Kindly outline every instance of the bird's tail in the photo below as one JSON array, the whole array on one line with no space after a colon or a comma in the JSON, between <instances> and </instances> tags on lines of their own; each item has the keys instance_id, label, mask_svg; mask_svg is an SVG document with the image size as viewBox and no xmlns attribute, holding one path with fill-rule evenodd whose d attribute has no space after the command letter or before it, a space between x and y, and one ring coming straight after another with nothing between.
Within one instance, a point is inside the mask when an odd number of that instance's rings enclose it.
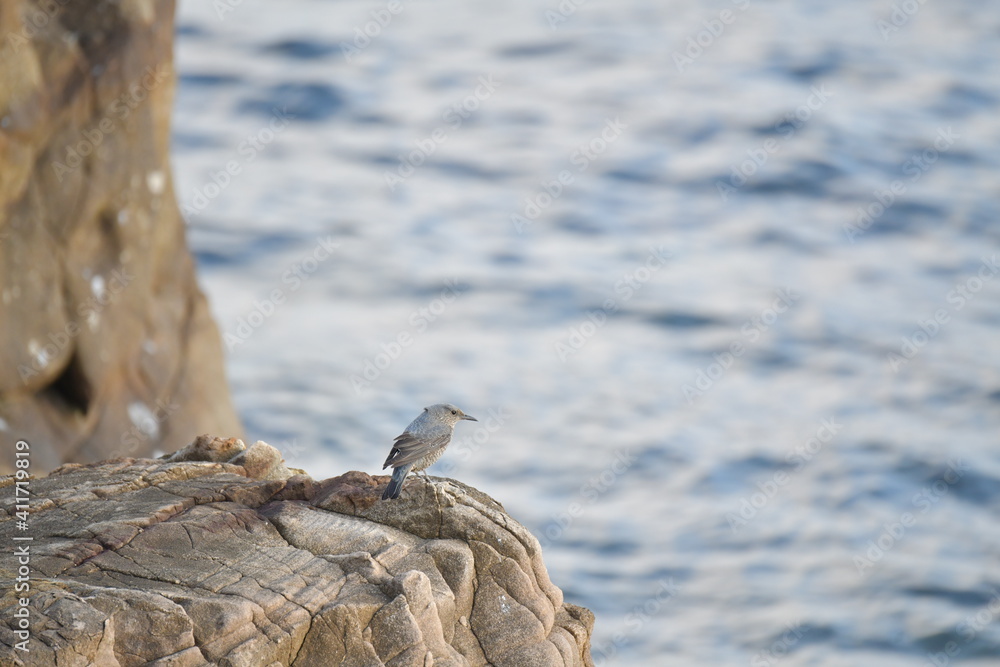
<instances>
[{"instance_id":1,"label":"bird's tail","mask_svg":"<svg viewBox=\"0 0 1000 667\"><path fill-rule=\"evenodd\" d=\"M402 488L403 482L413 465L414 464L410 463L405 465L394 468L391 479L382 496L382 500L391 499L396 499L400 494Z\"/></svg>"}]
</instances>

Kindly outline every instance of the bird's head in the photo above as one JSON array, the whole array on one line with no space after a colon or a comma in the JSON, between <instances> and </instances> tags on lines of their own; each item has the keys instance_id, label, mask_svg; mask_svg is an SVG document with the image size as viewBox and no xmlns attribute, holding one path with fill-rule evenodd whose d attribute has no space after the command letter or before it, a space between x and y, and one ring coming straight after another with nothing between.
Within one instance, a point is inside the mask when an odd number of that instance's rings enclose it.
<instances>
[{"instance_id":1,"label":"bird's head","mask_svg":"<svg viewBox=\"0 0 1000 667\"><path fill-rule=\"evenodd\" d=\"M427 407L425 411L438 420L453 426L462 420L479 421L475 418L466 414L460 409L453 405L445 403L446 404L438 404Z\"/></svg>"}]
</instances>

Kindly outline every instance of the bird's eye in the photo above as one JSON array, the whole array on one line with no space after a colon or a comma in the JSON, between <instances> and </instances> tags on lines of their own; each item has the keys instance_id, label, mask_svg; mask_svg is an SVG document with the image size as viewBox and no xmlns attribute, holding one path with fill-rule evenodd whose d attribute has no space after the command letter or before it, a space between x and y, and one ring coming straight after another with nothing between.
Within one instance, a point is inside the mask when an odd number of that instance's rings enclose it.
<instances>
[{"instance_id":1,"label":"bird's eye","mask_svg":"<svg viewBox=\"0 0 1000 667\"><path fill-rule=\"evenodd\" d=\"M457 411L456 410L452 410L451 412L453 415L457 415Z\"/></svg>"}]
</instances>

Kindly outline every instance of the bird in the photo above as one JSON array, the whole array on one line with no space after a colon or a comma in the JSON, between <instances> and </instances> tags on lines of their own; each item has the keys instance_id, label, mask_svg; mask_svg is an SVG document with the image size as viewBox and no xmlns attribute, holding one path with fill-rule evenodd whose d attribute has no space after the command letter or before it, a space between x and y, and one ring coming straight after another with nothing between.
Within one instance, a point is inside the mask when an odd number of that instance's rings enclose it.
<instances>
[{"instance_id":1,"label":"bird","mask_svg":"<svg viewBox=\"0 0 1000 667\"><path fill-rule=\"evenodd\" d=\"M392 448L381 468L393 467L392 477L382 496L382 500L396 499L400 494L404 480L410 471L421 472L439 459L450 442L455 425L461 420L478 421L475 417L468 415L452 404L442 403L424 408L423 412L410 423L400 435L395 438Z\"/></svg>"}]
</instances>

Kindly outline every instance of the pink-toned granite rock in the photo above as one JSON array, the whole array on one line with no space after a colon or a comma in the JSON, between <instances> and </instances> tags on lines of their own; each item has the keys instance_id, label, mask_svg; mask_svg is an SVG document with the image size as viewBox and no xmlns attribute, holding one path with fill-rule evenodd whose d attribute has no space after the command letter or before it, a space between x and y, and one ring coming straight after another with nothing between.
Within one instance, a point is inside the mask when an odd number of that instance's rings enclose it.
<instances>
[{"instance_id":1,"label":"pink-toned granite rock","mask_svg":"<svg viewBox=\"0 0 1000 667\"><path fill-rule=\"evenodd\" d=\"M388 478L353 472L318 483L293 470L280 479L277 452L266 445L199 438L200 442L167 460L127 459L62 467L47 477L32 480L30 627L25 652L17 650L13 559L0 559L0 663L34 665L228 665L509 666L590 666L591 611L563 602L562 593L548 578L538 541L487 495L451 480L409 480L399 501L387 502L378 499ZM13 515L0 517L0 540L20 533ZM252 466L233 464L253 449ZM0 477L0 490L15 480Z\"/></svg>"}]
</instances>

